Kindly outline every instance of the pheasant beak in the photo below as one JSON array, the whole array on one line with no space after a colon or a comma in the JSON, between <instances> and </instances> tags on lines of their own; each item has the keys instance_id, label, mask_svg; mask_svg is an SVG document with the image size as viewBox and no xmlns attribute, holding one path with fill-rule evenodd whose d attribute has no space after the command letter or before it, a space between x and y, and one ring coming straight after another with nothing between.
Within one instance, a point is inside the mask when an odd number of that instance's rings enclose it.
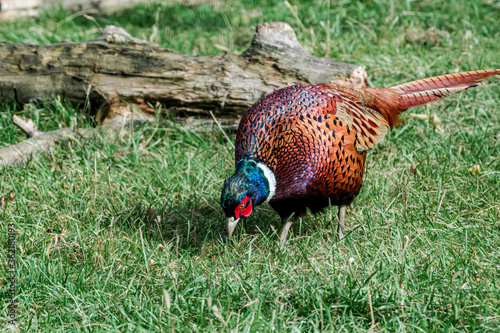
<instances>
[{"instance_id":1,"label":"pheasant beak","mask_svg":"<svg viewBox=\"0 0 500 333\"><path fill-rule=\"evenodd\" d=\"M230 217L228 218L227 219L228 237L231 237L238 222L239 222L240 218L236 219L234 217Z\"/></svg>"}]
</instances>

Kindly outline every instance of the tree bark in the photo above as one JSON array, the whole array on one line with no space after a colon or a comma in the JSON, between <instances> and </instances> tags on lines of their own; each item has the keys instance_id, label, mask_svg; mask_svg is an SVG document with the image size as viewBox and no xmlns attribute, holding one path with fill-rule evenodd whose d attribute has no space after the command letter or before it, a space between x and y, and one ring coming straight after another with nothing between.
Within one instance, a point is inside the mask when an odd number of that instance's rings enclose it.
<instances>
[{"instance_id":1,"label":"tree bark","mask_svg":"<svg viewBox=\"0 0 500 333\"><path fill-rule=\"evenodd\" d=\"M214 56L204 56L196 57L179 54L151 43L132 37L123 29L112 26L106 27L96 39L77 43L69 41L48 45L18 44L6 42L0 44L0 94L4 99L16 101L21 104L39 100L55 94L77 103L84 103L88 97L91 110L98 121L130 113L132 106L149 115L155 114L159 105L175 115L208 115L208 110L214 110L217 116L239 116L260 98L276 89L289 85L307 83L340 83L360 87L367 87L367 76L363 67L336 62L332 60L314 57L306 52L298 42L294 32L287 23L260 23L250 48L241 55L222 54Z\"/></svg>"}]
</instances>

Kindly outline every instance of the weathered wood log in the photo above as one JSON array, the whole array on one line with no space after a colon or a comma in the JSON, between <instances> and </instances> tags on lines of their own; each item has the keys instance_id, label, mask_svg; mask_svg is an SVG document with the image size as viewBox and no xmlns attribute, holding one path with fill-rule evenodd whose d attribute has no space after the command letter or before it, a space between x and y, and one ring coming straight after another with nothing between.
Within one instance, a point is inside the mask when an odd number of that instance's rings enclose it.
<instances>
[{"instance_id":1,"label":"weathered wood log","mask_svg":"<svg viewBox=\"0 0 500 333\"><path fill-rule=\"evenodd\" d=\"M175 115L190 114L208 115L208 110L215 110L218 116L239 115L260 98L278 88L299 83L342 83L364 88L367 83L367 76L363 67L341 63L328 59L317 58L307 53L298 42L294 32L287 23L260 23L250 48L241 55L222 54L214 56L204 56L196 57L179 54L151 43L131 37L125 30L112 26L106 27L96 39L77 43L69 41L48 45L0 43L0 93L3 98L25 103L38 100L54 94L62 96L75 103L83 103L87 96L86 89L90 88L89 96L91 109L99 120L129 113L132 105L147 114L153 114L160 104Z\"/></svg>"},{"instance_id":2,"label":"weathered wood log","mask_svg":"<svg viewBox=\"0 0 500 333\"><path fill-rule=\"evenodd\" d=\"M114 136L118 132L126 128L137 126L147 121L144 117L132 117L120 116L116 117L101 127L80 129L64 128L47 132L43 132L39 131L31 120L26 121L17 116L13 116L13 123L23 131L27 135L28 139L13 145L0 149L0 172L4 167L11 166L18 166L41 154L49 152L52 147L58 144L67 142L70 140L76 140L87 139L102 134L106 136Z\"/></svg>"}]
</instances>

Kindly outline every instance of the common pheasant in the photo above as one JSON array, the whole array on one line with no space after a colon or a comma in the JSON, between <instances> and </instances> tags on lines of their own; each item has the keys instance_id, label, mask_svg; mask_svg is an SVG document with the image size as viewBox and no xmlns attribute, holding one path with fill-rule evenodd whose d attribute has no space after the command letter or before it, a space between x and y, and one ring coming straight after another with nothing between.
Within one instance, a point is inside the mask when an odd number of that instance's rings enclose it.
<instances>
[{"instance_id":1,"label":"common pheasant","mask_svg":"<svg viewBox=\"0 0 500 333\"><path fill-rule=\"evenodd\" d=\"M241 217L248 217L256 206L268 202L279 215L284 225L280 237L283 246L286 242L286 236L295 218L305 214L307 209L314 213L320 212L330 204L338 206L338 237L343 238L346 206L351 204L360 191L363 180L367 150L382 140L390 128L398 122L398 115L411 107L425 104L473 87L490 83L483 79L500 74L500 69L464 72L428 78L386 88L373 88L361 89L335 84L296 85L280 89L264 97L251 107L242 118L236 135L235 150L235 173L224 182L221 197L221 205L227 217L227 227L230 238Z\"/></svg>"}]
</instances>

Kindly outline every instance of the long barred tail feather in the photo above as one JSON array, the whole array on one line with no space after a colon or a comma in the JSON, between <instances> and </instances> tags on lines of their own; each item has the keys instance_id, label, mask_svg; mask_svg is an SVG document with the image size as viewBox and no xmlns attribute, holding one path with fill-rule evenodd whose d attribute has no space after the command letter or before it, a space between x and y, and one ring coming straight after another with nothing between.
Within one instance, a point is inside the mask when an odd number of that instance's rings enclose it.
<instances>
[{"instance_id":1,"label":"long barred tail feather","mask_svg":"<svg viewBox=\"0 0 500 333\"><path fill-rule=\"evenodd\" d=\"M491 70L482 70L465 72L445 75L418 80L388 88L399 93L398 105L401 110L405 110L412 107L425 104L474 87L487 84L496 83L495 81L482 81L488 78L500 74L500 69L495 69Z\"/></svg>"}]
</instances>

